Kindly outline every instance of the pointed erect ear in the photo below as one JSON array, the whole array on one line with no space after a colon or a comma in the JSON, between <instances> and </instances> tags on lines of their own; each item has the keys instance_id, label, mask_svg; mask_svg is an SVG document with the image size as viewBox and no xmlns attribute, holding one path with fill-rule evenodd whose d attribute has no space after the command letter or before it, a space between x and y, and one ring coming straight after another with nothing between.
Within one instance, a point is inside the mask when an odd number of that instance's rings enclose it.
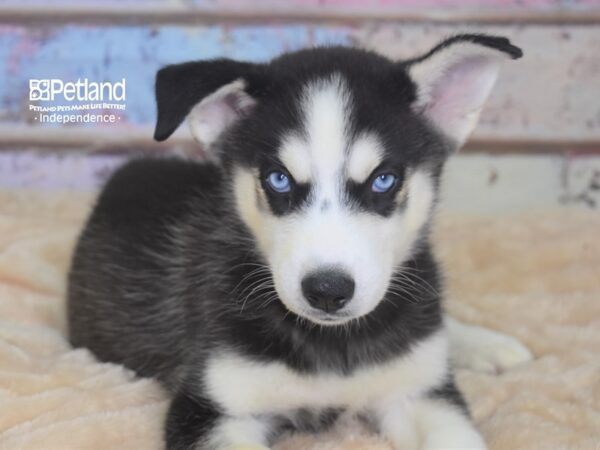
<instances>
[{"instance_id":1,"label":"pointed erect ear","mask_svg":"<svg viewBox=\"0 0 600 450\"><path fill-rule=\"evenodd\" d=\"M472 35L459 35L446 40L421 57L405 62L404 66L417 87L417 98L413 106L416 111L424 115L447 136L461 147L475 127L483 106L495 82L501 64L507 59L519 59L523 52L506 38L474 34Z\"/></svg>"},{"instance_id":2,"label":"pointed erect ear","mask_svg":"<svg viewBox=\"0 0 600 450\"><path fill-rule=\"evenodd\" d=\"M225 59L215 60L184 63L165 67L158 71L156 79L156 98L158 114L154 137L158 142L167 139L187 116L193 137L206 149L220 136L223 131L251 108L256 103L251 93L251 84L256 77L259 65Z\"/></svg>"}]
</instances>

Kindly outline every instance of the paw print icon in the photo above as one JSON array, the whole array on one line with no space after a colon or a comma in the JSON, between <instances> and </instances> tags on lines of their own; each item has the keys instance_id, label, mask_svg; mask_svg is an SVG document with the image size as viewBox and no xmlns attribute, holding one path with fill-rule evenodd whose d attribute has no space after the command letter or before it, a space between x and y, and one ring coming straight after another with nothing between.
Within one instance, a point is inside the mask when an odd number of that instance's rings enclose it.
<instances>
[{"instance_id":1,"label":"paw print icon","mask_svg":"<svg viewBox=\"0 0 600 450\"><path fill-rule=\"evenodd\" d=\"M29 101L43 101L50 100L50 80L43 80L29 79Z\"/></svg>"}]
</instances>

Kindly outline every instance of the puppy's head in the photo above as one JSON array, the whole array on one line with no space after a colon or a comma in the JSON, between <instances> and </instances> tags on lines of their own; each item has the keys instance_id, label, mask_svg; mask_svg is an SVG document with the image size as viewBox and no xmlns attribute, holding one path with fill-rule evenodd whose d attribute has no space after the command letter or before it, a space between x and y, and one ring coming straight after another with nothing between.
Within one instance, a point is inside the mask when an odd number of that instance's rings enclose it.
<instances>
[{"instance_id":1,"label":"puppy's head","mask_svg":"<svg viewBox=\"0 0 600 450\"><path fill-rule=\"evenodd\" d=\"M394 274L424 235L436 195L440 170L447 156L462 145L474 128L483 105L492 88L502 60L521 57L521 51L504 38L476 35L460 35L442 42L425 55L408 61L395 62L371 52L339 47L313 49L286 54L263 65L224 60L201 61L166 67L158 72L156 90L159 115L154 138L164 141L187 116L191 131L209 155L222 164L229 179L239 215L253 235L271 271L278 297L291 312L317 323L335 325L366 315L378 305L393 287Z\"/></svg>"}]
</instances>

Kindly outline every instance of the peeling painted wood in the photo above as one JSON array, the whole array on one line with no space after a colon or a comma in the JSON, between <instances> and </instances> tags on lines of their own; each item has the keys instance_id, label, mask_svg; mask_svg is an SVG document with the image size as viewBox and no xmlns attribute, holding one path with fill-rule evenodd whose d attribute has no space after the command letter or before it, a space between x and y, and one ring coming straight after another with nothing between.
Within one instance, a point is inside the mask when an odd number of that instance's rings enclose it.
<instances>
[{"instance_id":1,"label":"peeling painted wood","mask_svg":"<svg viewBox=\"0 0 600 450\"><path fill-rule=\"evenodd\" d=\"M36 115L28 111L28 80L34 78L54 78L71 81L83 78L99 81L117 81L123 78L127 79L127 110L123 126L148 124L154 121L155 110L153 94L154 74L162 65L196 59L213 58L223 56L254 61L264 61L284 51L298 49L306 46L333 43L348 44L350 31L345 27L320 28L310 25L280 26L240 26L232 29L222 26L192 27L162 26L154 27L136 26L114 27L78 26L54 27L29 27L0 25L0 123L33 123Z\"/></svg>"},{"instance_id":2,"label":"peeling painted wood","mask_svg":"<svg viewBox=\"0 0 600 450\"><path fill-rule=\"evenodd\" d=\"M534 141L542 139L547 141L600 142L600 27L570 27L566 26L546 27L524 25L513 27L487 27L465 26L461 27L430 25L376 25L361 28L352 36L357 45L375 49L393 58L405 58L416 53L423 52L441 39L458 31L473 32L482 31L493 34L505 35L524 50L524 58L508 63L503 68L493 92L485 107L475 135L476 139L483 141L492 140L499 136L519 140Z\"/></svg>"},{"instance_id":3,"label":"peeling painted wood","mask_svg":"<svg viewBox=\"0 0 600 450\"><path fill-rule=\"evenodd\" d=\"M152 26L0 26L0 142L22 145L42 142L46 136L57 145L83 145L87 142L96 145L149 145L155 114L153 87L155 72L161 65L189 60L223 56L254 61L263 61L282 52L313 45L332 43L373 48L395 58L404 58L425 50L442 37L460 31L485 31L509 36L526 51L523 59L507 65L485 110L471 145L483 148L598 149L600 139L600 27L537 26L491 27L372 23L357 26L326 24L206 26L193 27L168 25ZM99 81L127 80L127 109L118 125L43 126L36 123L36 114L28 110L28 79L33 78L59 78L67 81L85 77ZM179 138L190 140L182 130Z\"/></svg>"},{"instance_id":4,"label":"peeling painted wood","mask_svg":"<svg viewBox=\"0 0 600 450\"><path fill-rule=\"evenodd\" d=\"M42 146L50 150L62 153L75 152L93 153L106 151L133 152L139 149L151 152L175 150L179 153L194 156L203 153L197 142L193 140L186 126L182 126L165 142L158 143L152 139L153 128L149 126L113 127L109 129L105 127L50 127L14 125L0 125L0 151L16 147L29 146ZM504 136L497 135L491 138L472 136L461 151L465 153L479 152L498 153L560 153L577 150L592 153L600 153L600 142L581 139L567 140L551 139L514 139L510 135Z\"/></svg>"},{"instance_id":5,"label":"peeling painted wood","mask_svg":"<svg viewBox=\"0 0 600 450\"><path fill-rule=\"evenodd\" d=\"M600 3L596 0L488 0L483 2L475 0L262 0L258 3L241 0L193 0L189 1L131 0L122 1L114 0L58 0L49 5L45 0L5 0L0 6L0 19L27 22L36 21L57 23L74 21L119 23L148 22L212 23L233 20L256 21L271 20L296 21L301 20L320 21L339 20L348 21L379 20L444 22L513 23L517 20L533 23L555 23L587 24L597 22L600 17Z\"/></svg>"},{"instance_id":6,"label":"peeling painted wood","mask_svg":"<svg viewBox=\"0 0 600 450\"><path fill-rule=\"evenodd\" d=\"M452 158L446 168L443 179L441 206L442 211L469 213L498 214L536 209L567 207L600 210L600 155L480 155L459 155ZM28 149L14 151L0 152L0 189L47 189L96 190L103 184L111 173L127 161L129 157L121 154L86 154L82 152L63 154Z\"/></svg>"},{"instance_id":7,"label":"peeling painted wood","mask_svg":"<svg viewBox=\"0 0 600 450\"><path fill-rule=\"evenodd\" d=\"M562 176L562 183L564 187L564 192L560 199L564 204L580 206L600 210L600 157L593 158L585 154L567 154Z\"/></svg>"}]
</instances>

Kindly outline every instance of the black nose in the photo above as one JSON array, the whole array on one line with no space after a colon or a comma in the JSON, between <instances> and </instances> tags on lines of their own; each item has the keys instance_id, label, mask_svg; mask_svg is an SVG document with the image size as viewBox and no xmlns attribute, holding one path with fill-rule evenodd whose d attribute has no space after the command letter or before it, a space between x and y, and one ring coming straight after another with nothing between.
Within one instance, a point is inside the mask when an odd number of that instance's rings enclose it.
<instances>
[{"instance_id":1,"label":"black nose","mask_svg":"<svg viewBox=\"0 0 600 450\"><path fill-rule=\"evenodd\" d=\"M340 309L352 298L355 288L354 280L348 275L338 270L321 270L308 275L301 281L302 290L303 294L311 306L329 313L335 312Z\"/></svg>"}]
</instances>

